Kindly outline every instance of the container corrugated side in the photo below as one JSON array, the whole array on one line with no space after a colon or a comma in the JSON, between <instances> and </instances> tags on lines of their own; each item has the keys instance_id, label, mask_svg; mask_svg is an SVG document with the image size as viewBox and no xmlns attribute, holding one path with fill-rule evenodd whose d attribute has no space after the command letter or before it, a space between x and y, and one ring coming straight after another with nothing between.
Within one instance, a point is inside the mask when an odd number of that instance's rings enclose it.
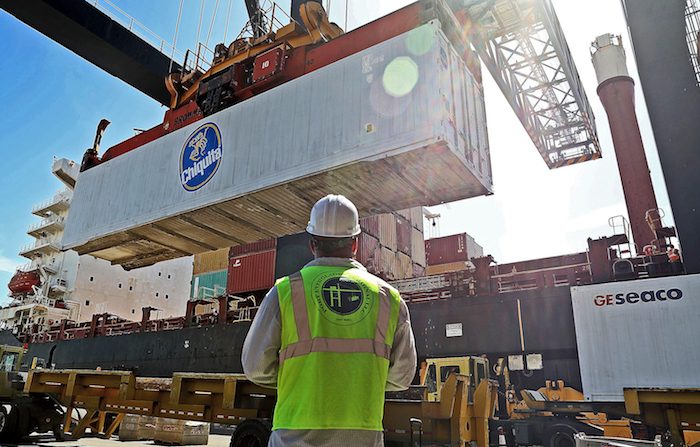
<instances>
[{"instance_id":1,"label":"container corrugated side","mask_svg":"<svg viewBox=\"0 0 700 447\"><path fill-rule=\"evenodd\" d=\"M443 237L430 239L426 240L425 245L426 257L427 265L434 265L457 262L458 261L466 261L469 259L467 251L466 237L466 233L462 233Z\"/></svg>"},{"instance_id":2,"label":"container corrugated side","mask_svg":"<svg viewBox=\"0 0 700 447\"><path fill-rule=\"evenodd\" d=\"M460 111L484 100L477 83L435 22L390 40L270 90L79 174L63 240L64 246L82 254L91 253L131 269L180 256L302 231L314 201L332 191L346 195L356 204L362 216L421 205L432 205L490 193L491 185L490 172L471 160L475 150L486 156L488 148L485 139L474 146L463 137L476 131ZM219 128L223 154L218 169L201 188L190 192L183 187L181 175L181 149L204 123ZM393 81L382 76L390 63L400 63L407 57L415 63L417 81L405 95L392 96L385 89ZM432 46L420 56L411 52L406 42L419 32L431 36Z\"/></svg>"},{"instance_id":3,"label":"container corrugated side","mask_svg":"<svg viewBox=\"0 0 700 447\"><path fill-rule=\"evenodd\" d=\"M379 240L382 246L384 246L393 251L397 251L396 217L392 214L383 214L379 216Z\"/></svg>"},{"instance_id":4,"label":"container corrugated side","mask_svg":"<svg viewBox=\"0 0 700 447\"><path fill-rule=\"evenodd\" d=\"M196 275L204 273L225 270L228 268L229 248L224 248L219 250L202 253L194 255L193 266L193 274Z\"/></svg>"},{"instance_id":5,"label":"container corrugated side","mask_svg":"<svg viewBox=\"0 0 700 447\"><path fill-rule=\"evenodd\" d=\"M227 291L231 294L250 292L262 290L271 288L275 282L275 266L276 250L270 250L263 252L234 257L230 259Z\"/></svg>"},{"instance_id":6,"label":"container corrugated side","mask_svg":"<svg viewBox=\"0 0 700 447\"><path fill-rule=\"evenodd\" d=\"M583 391L586 401L624 401L623 388L699 388L700 357L697 352L700 333L700 275L678 276L571 287L571 295Z\"/></svg>"},{"instance_id":7,"label":"container corrugated side","mask_svg":"<svg viewBox=\"0 0 700 447\"><path fill-rule=\"evenodd\" d=\"M411 245L412 243L411 255L413 262L421 266L426 266L426 259L425 244L424 235L422 231L412 227L411 236Z\"/></svg>"},{"instance_id":8,"label":"container corrugated side","mask_svg":"<svg viewBox=\"0 0 700 447\"><path fill-rule=\"evenodd\" d=\"M411 260L410 256L400 252L397 255L397 279L407 279L412 277L413 271L413 264Z\"/></svg>"},{"instance_id":9,"label":"container corrugated side","mask_svg":"<svg viewBox=\"0 0 700 447\"><path fill-rule=\"evenodd\" d=\"M388 281L400 279L399 267L397 257L397 253L386 247L381 247L380 265L378 270L377 275Z\"/></svg>"},{"instance_id":10,"label":"container corrugated side","mask_svg":"<svg viewBox=\"0 0 700 447\"><path fill-rule=\"evenodd\" d=\"M276 249L277 243L277 238L271 238L269 239L265 239L250 243L241 245L237 245L230 247L229 253L229 257L233 257Z\"/></svg>"},{"instance_id":11,"label":"container corrugated side","mask_svg":"<svg viewBox=\"0 0 700 447\"><path fill-rule=\"evenodd\" d=\"M405 218L401 216L396 216L396 226L397 246L397 250L409 256L413 255L412 254L412 231L413 229L409 221Z\"/></svg>"},{"instance_id":12,"label":"container corrugated side","mask_svg":"<svg viewBox=\"0 0 700 447\"><path fill-rule=\"evenodd\" d=\"M358 249L356 259L373 274L378 264L377 254L380 253L379 249L380 245L378 239L366 233L361 233L358 239Z\"/></svg>"},{"instance_id":13,"label":"container corrugated side","mask_svg":"<svg viewBox=\"0 0 700 447\"><path fill-rule=\"evenodd\" d=\"M368 234L376 238L380 237L379 230L379 215L374 215L372 216L368 216L360 219L360 225L363 232Z\"/></svg>"},{"instance_id":14,"label":"container corrugated side","mask_svg":"<svg viewBox=\"0 0 700 447\"><path fill-rule=\"evenodd\" d=\"M411 223L413 227L423 232L424 230L424 225L422 207L412 207L411 210Z\"/></svg>"}]
</instances>

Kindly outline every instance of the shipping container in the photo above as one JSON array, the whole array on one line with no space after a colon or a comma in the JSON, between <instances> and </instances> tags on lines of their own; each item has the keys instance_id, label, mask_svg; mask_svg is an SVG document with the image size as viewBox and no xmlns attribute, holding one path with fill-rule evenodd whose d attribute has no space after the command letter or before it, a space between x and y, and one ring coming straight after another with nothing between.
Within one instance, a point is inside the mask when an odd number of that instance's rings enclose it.
<instances>
[{"instance_id":1,"label":"shipping container","mask_svg":"<svg viewBox=\"0 0 700 447\"><path fill-rule=\"evenodd\" d=\"M195 275L193 275L191 283L191 289L190 296L196 299L211 298L225 294L227 287L227 279L228 273L226 269L218 272L211 272Z\"/></svg>"},{"instance_id":2,"label":"shipping container","mask_svg":"<svg viewBox=\"0 0 700 447\"><path fill-rule=\"evenodd\" d=\"M411 260L410 256L400 252L397 255L397 279L407 279L412 277L413 273L413 264Z\"/></svg>"},{"instance_id":3,"label":"shipping container","mask_svg":"<svg viewBox=\"0 0 700 447\"><path fill-rule=\"evenodd\" d=\"M413 229L410 223L410 221L403 217L399 216L395 216L396 226L397 247L398 251L402 252L410 257L412 254L412 231Z\"/></svg>"},{"instance_id":4,"label":"shipping container","mask_svg":"<svg viewBox=\"0 0 700 447\"><path fill-rule=\"evenodd\" d=\"M308 233L304 232L296 234L282 237L277 240L277 256L275 262L275 277L279 279L283 277L288 276L298 271L314 258L310 250L309 245L310 237Z\"/></svg>"},{"instance_id":5,"label":"shipping container","mask_svg":"<svg viewBox=\"0 0 700 447\"><path fill-rule=\"evenodd\" d=\"M241 245L237 245L230 247L229 253L229 257L234 257L243 255L248 254L257 253L276 249L277 240L275 237L270 239L265 239L250 243Z\"/></svg>"},{"instance_id":6,"label":"shipping container","mask_svg":"<svg viewBox=\"0 0 700 447\"><path fill-rule=\"evenodd\" d=\"M393 251L397 251L396 215L391 214L383 214L378 216L379 218L379 240L382 245Z\"/></svg>"},{"instance_id":7,"label":"shipping container","mask_svg":"<svg viewBox=\"0 0 700 447\"><path fill-rule=\"evenodd\" d=\"M468 268L467 261L458 261L456 262L433 265L428 265L426 268L426 275L436 275L451 272L455 272L465 270Z\"/></svg>"},{"instance_id":8,"label":"shipping container","mask_svg":"<svg viewBox=\"0 0 700 447\"><path fill-rule=\"evenodd\" d=\"M276 250L267 251L230 258L227 290L229 294L238 294L248 292L252 292L271 288L275 282L275 268Z\"/></svg>"},{"instance_id":9,"label":"shipping container","mask_svg":"<svg viewBox=\"0 0 700 447\"><path fill-rule=\"evenodd\" d=\"M381 257L380 245L378 239L366 233L361 233L358 239L358 249L356 259L371 273L375 273L379 265L380 255Z\"/></svg>"},{"instance_id":10,"label":"shipping container","mask_svg":"<svg viewBox=\"0 0 700 447\"><path fill-rule=\"evenodd\" d=\"M399 210L394 213L402 217L408 221L410 221L411 217L411 208L406 209L400 210Z\"/></svg>"},{"instance_id":11,"label":"shipping container","mask_svg":"<svg viewBox=\"0 0 700 447\"><path fill-rule=\"evenodd\" d=\"M227 247L219 250L202 253L194 255L193 266L193 274L196 275L204 273L226 270L228 266L229 250Z\"/></svg>"},{"instance_id":12,"label":"shipping container","mask_svg":"<svg viewBox=\"0 0 700 447\"><path fill-rule=\"evenodd\" d=\"M700 356L698 352L698 343L700 332L700 274L571 287L571 294L584 398L591 401L624 401L623 388L699 388Z\"/></svg>"},{"instance_id":13,"label":"shipping container","mask_svg":"<svg viewBox=\"0 0 700 447\"><path fill-rule=\"evenodd\" d=\"M413 263L412 266L413 274L412 272L412 277L415 278L419 278L425 276L426 272L426 270L425 266L415 263Z\"/></svg>"},{"instance_id":14,"label":"shipping container","mask_svg":"<svg viewBox=\"0 0 700 447\"><path fill-rule=\"evenodd\" d=\"M459 261L465 261L469 260L469 255L467 251L466 233L452 235L438 238L429 239L425 241L426 260L428 266L441 264L452 263Z\"/></svg>"},{"instance_id":15,"label":"shipping container","mask_svg":"<svg viewBox=\"0 0 700 447\"><path fill-rule=\"evenodd\" d=\"M361 215L453 201L491 193L491 179L486 132L481 88L435 21L420 28L381 43L235 105L79 174L63 239L64 248L92 254L131 269L182 256L302 231L307 223L310 208L316 200L330 192L345 194L356 204ZM411 51L414 35L430 35L432 44L419 53ZM471 108L477 111L477 123L469 119ZM198 146L203 146L206 157L200 156ZM464 136L476 136L477 140L467 140Z\"/></svg>"},{"instance_id":16,"label":"shipping container","mask_svg":"<svg viewBox=\"0 0 700 447\"><path fill-rule=\"evenodd\" d=\"M388 281L400 279L399 266L397 257L397 253L386 247L381 247L380 266L376 275Z\"/></svg>"},{"instance_id":17,"label":"shipping container","mask_svg":"<svg viewBox=\"0 0 700 447\"><path fill-rule=\"evenodd\" d=\"M380 237L379 230L379 215L373 215L360 219L360 225L363 232L368 234L376 238Z\"/></svg>"},{"instance_id":18,"label":"shipping container","mask_svg":"<svg viewBox=\"0 0 700 447\"><path fill-rule=\"evenodd\" d=\"M423 207L412 207L411 210L411 223L413 227L423 232L424 228Z\"/></svg>"},{"instance_id":19,"label":"shipping container","mask_svg":"<svg viewBox=\"0 0 700 447\"><path fill-rule=\"evenodd\" d=\"M425 244L424 235L422 231L416 228L412 228L411 235L411 255L413 262L423 267L427 266L426 265L426 259Z\"/></svg>"},{"instance_id":20,"label":"shipping container","mask_svg":"<svg viewBox=\"0 0 700 447\"><path fill-rule=\"evenodd\" d=\"M467 253L470 259L473 258L483 257L484 255L483 247L478 244L473 237L467 234Z\"/></svg>"}]
</instances>

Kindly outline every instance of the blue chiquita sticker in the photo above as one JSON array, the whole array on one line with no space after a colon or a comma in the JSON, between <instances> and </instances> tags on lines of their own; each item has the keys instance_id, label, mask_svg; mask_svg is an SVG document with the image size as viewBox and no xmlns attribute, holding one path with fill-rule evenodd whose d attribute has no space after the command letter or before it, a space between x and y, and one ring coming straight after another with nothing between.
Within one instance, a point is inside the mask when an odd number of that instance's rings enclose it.
<instances>
[{"instance_id":1,"label":"blue chiquita sticker","mask_svg":"<svg viewBox=\"0 0 700 447\"><path fill-rule=\"evenodd\" d=\"M209 182L217 172L222 160L223 152L221 134L218 127L213 123L206 123L198 128L189 136L184 145L181 153L180 162L180 178L182 186L188 191L195 191L199 189Z\"/></svg>"}]
</instances>

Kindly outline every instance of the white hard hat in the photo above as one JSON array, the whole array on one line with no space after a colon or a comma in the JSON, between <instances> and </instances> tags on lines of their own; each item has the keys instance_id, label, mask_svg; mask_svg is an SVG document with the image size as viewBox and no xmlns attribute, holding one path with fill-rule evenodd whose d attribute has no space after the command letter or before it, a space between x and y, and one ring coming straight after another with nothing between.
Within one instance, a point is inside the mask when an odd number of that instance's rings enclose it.
<instances>
[{"instance_id":1,"label":"white hard hat","mask_svg":"<svg viewBox=\"0 0 700 447\"><path fill-rule=\"evenodd\" d=\"M354 204L344 196L340 195L329 195L316 202L311 211L310 218L307 228L307 232L313 235L321 237L338 238L346 238L355 236L361 233L358 212Z\"/></svg>"}]
</instances>

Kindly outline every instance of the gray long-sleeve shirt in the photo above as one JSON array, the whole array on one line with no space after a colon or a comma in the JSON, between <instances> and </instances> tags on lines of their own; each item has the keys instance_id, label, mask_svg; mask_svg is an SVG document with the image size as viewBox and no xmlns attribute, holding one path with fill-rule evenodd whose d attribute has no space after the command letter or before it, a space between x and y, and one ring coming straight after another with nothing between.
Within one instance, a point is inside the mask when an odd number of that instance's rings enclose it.
<instances>
[{"instance_id":1,"label":"gray long-sleeve shirt","mask_svg":"<svg viewBox=\"0 0 700 447\"><path fill-rule=\"evenodd\" d=\"M279 353L281 346L281 318L277 290L273 287L262 302L244 343L242 354L242 363L245 374L250 381L265 387L276 388L278 375ZM358 430L275 430L270 438L269 447L278 447L293 446L304 447L319 446L336 447L352 445L374 447L383 445L383 433L378 431ZM397 391L407 389L415 374L417 360L414 337L412 332L408 310L405 302L401 301L398 322L390 355L390 363L386 386L386 391ZM306 266L341 266L366 270L362 265L353 259L339 258L319 258L311 262Z\"/></svg>"}]
</instances>

